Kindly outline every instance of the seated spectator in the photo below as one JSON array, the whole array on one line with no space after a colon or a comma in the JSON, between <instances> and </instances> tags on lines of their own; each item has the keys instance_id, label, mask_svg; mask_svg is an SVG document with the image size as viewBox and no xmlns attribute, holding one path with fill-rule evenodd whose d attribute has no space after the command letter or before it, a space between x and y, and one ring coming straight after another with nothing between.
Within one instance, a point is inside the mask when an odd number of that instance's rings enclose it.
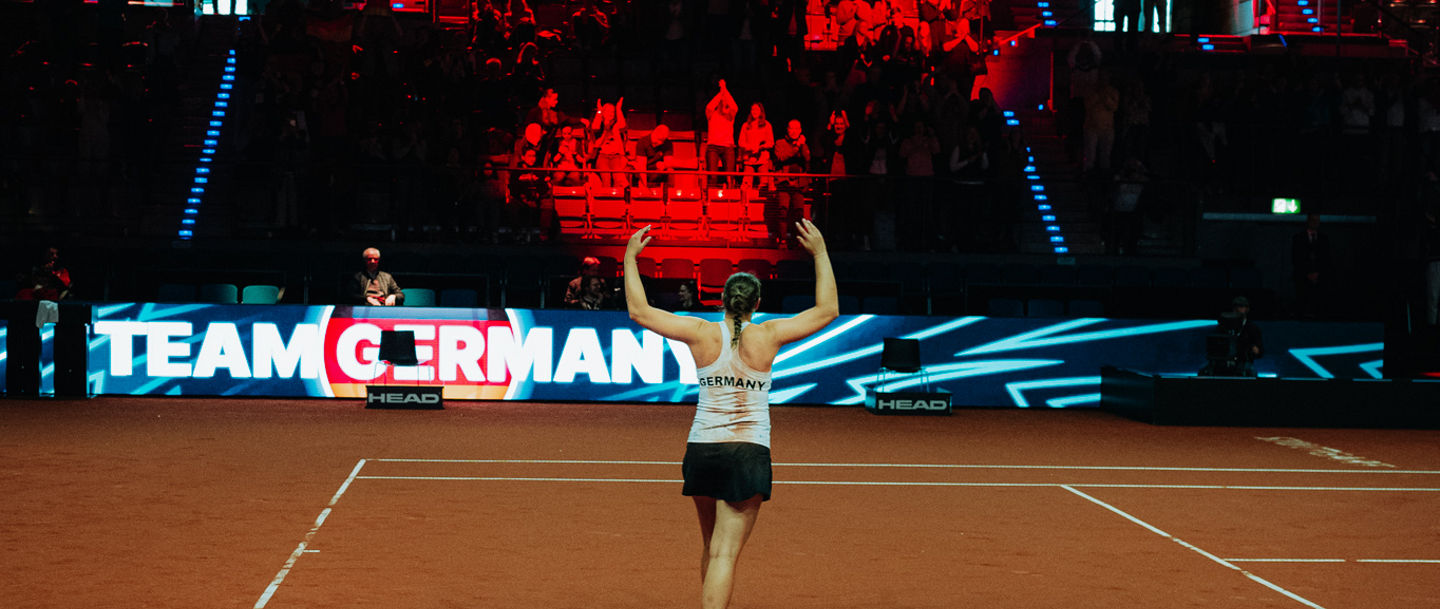
<instances>
[{"instance_id":1,"label":"seated spectator","mask_svg":"<svg viewBox=\"0 0 1440 609\"><path fill-rule=\"evenodd\" d=\"M524 137L516 141L515 147L514 164L517 169L511 173L511 201L509 219L512 226L530 227L536 224L542 200L548 196L549 182L549 174L541 171L525 171L529 169L538 169L542 167L542 158L540 150L543 130L538 124L532 123L526 126Z\"/></svg>"},{"instance_id":2,"label":"seated spectator","mask_svg":"<svg viewBox=\"0 0 1440 609\"><path fill-rule=\"evenodd\" d=\"M605 310L614 308L615 296L613 292L608 286L604 278L596 276L584 278L584 288L579 296L577 304L578 308L586 310Z\"/></svg>"},{"instance_id":3,"label":"seated spectator","mask_svg":"<svg viewBox=\"0 0 1440 609\"><path fill-rule=\"evenodd\" d=\"M41 258L38 264L26 275L21 279L20 288L16 296L16 300L40 300L57 301L69 298L72 284L68 270L59 264L59 249L54 247L47 247L41 250Z\"/></svg>"},{"instance_id":4,"label":"seated spectator","mask_svg":"<svg viewBox=\"0 0 1440 609\"><path fill-rule=\"evenodd\" d=\"M699 292L694 280L685 280L677 287L677 300L674 307L674 311L701 311L710 310L699 300Z\"/></svg>"},{"instance_id":5,"label":"seated spectator","mask_svg":"<svg viewBox=\"0 0 1440 609\"><path fill-rule=\"evenodd\" d=\"M588 279L593 278L600 278L600 262L598 258L591 256L583 258L579 275L571 280L567 285L566 293L563 298L563 305L569 308L582 308L581 301L588 286Z\"/></svg>"},{"instance_id":6,"label":"seated spectator","mask_svg":"<svg viewBox=\"0 0 1440 609\"><path fill-rule=\"evenodd\" d=\"M572 14L570 23L573 37L582 51L591 51L602 47L608 40L611 28L608 15L597 6L594 0L583 0L581 8Z\"/></svg>"},{"instance_id":7,"label":"seated spectator","mask_svg":"<svg viewBox=\"0 0 1440 609\"><path fill-rule=\"evenodd\" d=\"M392 306L403 305L404 295L399 285L389 273L379 270L381 254L378 248L366 248L362 253L364 268L354 275L353 288L351 301L358 304L367 304L373 306Z\"/></svg>"},{"instance_id":8,"label":"seated spectator","mask_svg":"<svg viewBox=\"0 0 1440 609\"><path fill-rule=\"evenodd\" d=\"M554 184L558 186L583 186L586 182L584 173L582 172L585 154L585 144L583 138L583 132L566 125L561 127L555 153L551 157L550 166L556 169L565 170L554 173Z\"/></svg>"},{"instance_id":9,"label":"seated spectator","mask_svg":"<svg viewBox=\"0 0 1440 609\"><path fill-rule=\"evenodd\" d=\"M636 153L637 169L645 171L658 171L667 173L641 173L640 178L641 183L646 186L666 186L669 182L669 177L670 162L673 156L673 143L669 139L670 129L665 125L661 124L656 126L648 136L642 138L637 142Z\"/></svg>"}]
</instances>

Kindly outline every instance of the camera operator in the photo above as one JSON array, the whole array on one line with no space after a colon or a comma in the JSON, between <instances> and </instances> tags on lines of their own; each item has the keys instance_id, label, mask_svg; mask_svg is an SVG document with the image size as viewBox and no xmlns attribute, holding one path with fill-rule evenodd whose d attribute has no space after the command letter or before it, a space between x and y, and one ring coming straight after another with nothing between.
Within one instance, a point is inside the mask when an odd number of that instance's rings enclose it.
<instances>
[{"instance_id":1,"label":"camera operator","mask_svg":"<svg viewBox=\"0 0 1440 609\"><path fill-rule=\"evenodd\" d=\"M1231 310L1220 314L1218 327L1206 337L1206 356L1209 363L1200 371L1199 376L1225 376L1256 377L1254 361L1263 355L1263 343L1260 328L1248 319L1250 305L1247 298L1242 296L1232 299Z\"/></svg>"},{"instance_id":2,"label":"camera operator","mask_svg":"<svg viewBox=\"0 0 1440 609\"><path fill-rule=\"evenodd\" d=\"M1238 330L1233 330L1237 335L1236 354L1236 366L1241 376L1256 377L1254 361L1263 356L1263 343L1261 330L1257 325L1248 319L1250 304L1247 298L1243 296L1238 296L1232 300L1232 311L1238 318Z\"/></svg>"}]
</instances>

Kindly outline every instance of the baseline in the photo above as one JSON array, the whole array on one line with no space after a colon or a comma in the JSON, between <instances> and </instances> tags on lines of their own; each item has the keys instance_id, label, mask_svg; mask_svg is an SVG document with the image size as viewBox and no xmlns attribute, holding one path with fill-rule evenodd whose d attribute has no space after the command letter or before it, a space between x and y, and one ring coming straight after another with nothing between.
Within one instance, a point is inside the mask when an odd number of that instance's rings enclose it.
<instances>
[{"instance_id":1,"label":"baseline","mask_svg":"<svg viewBox=\"0 0 1440 609\"><path fill-rule=\"evenodd\" d=\"M908 463L835 463L813 462L774 462L775 467L896 468L976 469L1125 471L1159 471L1273 473L1395 474L1440 475L1440 470L1401 470L1276 468L1230 468L1212 467L1044 465L1002 464L930 464ZM415 458L375 458L367 460L379 463L441 463L464 464L563 464L604 465L653 465L678 466L683 464L679 461L555 459L437 459Z\"/></svg>"},{"instance_id":2,"label":"baseline","mask_svg":"<svg viewBox=\"0 0 1440 609\"><path fill-rule=\"evenodd\" d=\"M311 529L307 532L281 568L254 605L254 609L263 609L268 603L281 584L303 554L307 553L307 547L315 536L340 499L353 482L359 478L359 473L366 463L366 459L360 459L324 509L320 513Z\"/></svg>"}]
</instances>

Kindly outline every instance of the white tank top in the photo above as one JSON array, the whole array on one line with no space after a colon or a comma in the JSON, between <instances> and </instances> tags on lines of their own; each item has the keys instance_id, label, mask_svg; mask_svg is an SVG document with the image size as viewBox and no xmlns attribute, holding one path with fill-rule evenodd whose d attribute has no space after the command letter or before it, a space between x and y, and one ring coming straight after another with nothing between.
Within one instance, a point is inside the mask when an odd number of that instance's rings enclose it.
<instances>
[{"instance_id":1,"label":"white tank top","mask_svg":"<svg viewBox=\"0 0 1440 609\"><path fill-rule=\"evenodd\" d=\"M731 346L732 322L718 323L722 333L722 350L715 362L697 370L699 382L699 400L688 442L696 443L745 442L769 447L771 426L768 405L768 392L771 386L771 373L755 371L742 361L737 349Z\"/></svg>"}]
</instances>

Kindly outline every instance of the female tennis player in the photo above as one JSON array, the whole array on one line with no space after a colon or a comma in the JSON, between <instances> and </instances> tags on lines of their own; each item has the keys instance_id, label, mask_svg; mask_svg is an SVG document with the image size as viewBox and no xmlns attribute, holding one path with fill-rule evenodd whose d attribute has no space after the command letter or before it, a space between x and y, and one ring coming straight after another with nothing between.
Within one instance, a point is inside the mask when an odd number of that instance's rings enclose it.
<instances>
[{"instance_id":1,"label":"female tennis player","mask_svg":"<svg viewBox=\"0 0 1440 609\"><path fill-rule=\"evenodd\" d=\"M760 301L760 280L749 273L736 273L727 279L722 295L724 318L720 323L675 314L649 306L638 270L637 255L651 241L649 225L633 233L624 258L625 293L630 317L643 327L688 346L694 358L699 380L699 400L683 463L683 494L692 497L698 513L703 545L701 568L703 609L724 609L730 600L737 559L755 523L761 503L771 496L770 423L768 405L772 363L782 345L805 338L823 328L838 316L838 300L834 276L821 232L807 219L797 223L798 242L815 258L815 306L794 316L749 323Z\"/></svg>"}]
</instances>

